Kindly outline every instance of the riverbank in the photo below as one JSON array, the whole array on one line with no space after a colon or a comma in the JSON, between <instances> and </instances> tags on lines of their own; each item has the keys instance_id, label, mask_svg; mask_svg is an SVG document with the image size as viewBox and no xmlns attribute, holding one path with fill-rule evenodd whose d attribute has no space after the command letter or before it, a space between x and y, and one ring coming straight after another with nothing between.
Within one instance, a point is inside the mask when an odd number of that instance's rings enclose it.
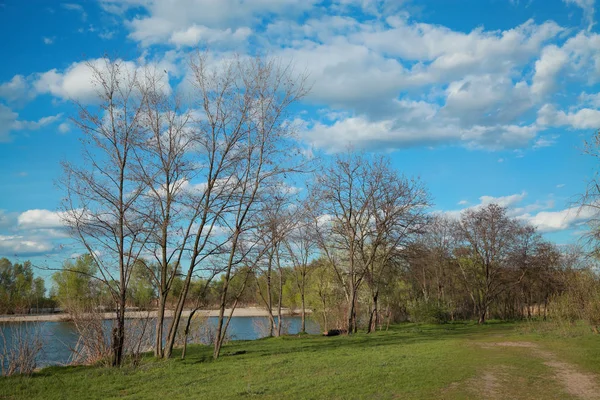
<instances>
[{"instance_id":1,"label":"riverbank","mask_svg":"<svg viewBox=\"0 0 600 400\"><path fill-rule=\"evenodd\" d=\"M0 315L0 323L5 322L55 322L68 321L73 318L67 313L58 313L54 314L24 315ZM269 315L266 309L257 307L235 308L233 315L235 317L268 317ZM157 316L157 311L126 311L126 319L131 319L154 318ZM211 317L218 317L220 310L197 310L196 316ZM287 316L296 315L300 315L300 310L294 309L282 309L282 315ZM109 312L107 313L102 313L102 318L108 320L115 319L115 312ZM173 310L167 310L164 316L168 318L173 316ZM191 310L184 310L182 314L184 318L190 316ZM225 314L228 317L232 309L226 309ZM308 315L310 310L306 310Z\"/></svg>"},{"instance_id":2,"label":"riverbank","mask_svg":"<svg viewBox=\"0 0 600 400\"><path fill-rule=\"evenodd\" d=\"M31 377L0 378L0 398L21 399L82 399L127 398L146 399L167 398L171 400L192 398L225 399L252 397L267 399L295 398L336 399L402 398L407 399L598 399L600 391L600 344L597 336L588 332L566 336L558 332L548 331L541 325L506 323L492 323L480 326L468 322L433 326L411 324L393 325L388 331L331 337L304 335L249 341L231 342L223 346L219 362L212 362L212 346L189 345L185 361L180 359L180 349L176 350L173 359L157 362L148 354L137 368L128 365L122 368L82 367L54 367L42 369Z\"/></svg>"}]
</instances>

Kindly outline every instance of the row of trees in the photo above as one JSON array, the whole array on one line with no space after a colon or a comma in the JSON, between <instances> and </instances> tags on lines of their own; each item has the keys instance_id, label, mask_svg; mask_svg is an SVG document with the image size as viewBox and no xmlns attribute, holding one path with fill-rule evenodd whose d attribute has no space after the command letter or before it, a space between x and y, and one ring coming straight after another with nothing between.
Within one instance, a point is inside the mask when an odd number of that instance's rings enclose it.
<instances>
[{"instance_id":1,"label":"row of trees","mask_svg":"<svg viewBox=\"0 0 600 400\"><path fill-rule=\"evenodd\" d=\"M284 288L292 281L299 295L303 318L309 301L316 311L321 306L324 323L354 333L363 323L369 332L381 325L383 314L388 316L409 303L436 304L459 318L476 315L480 323L501 308L518 315L523 304L546 303L553 293L553 273L548 272L560 257L554 247L541 239L534 229L508 217L504 209L495 205L465 212L458 222L430 215L431 198L421 181L400 175L386 158L348 153L318 164L295 140L297 101L307 94L304 76L294 74L290 66L271 60L236 57L216 62L203 52L190 58L186 95L174 94L164 73L151 66L134 67L115 59L89 65L99 100L93 105L79 105L79 116L73 120L81 130L84 158L82 164L65 163L61 184L65 192L62 216L94 269L82 272L77 265L66 266L62 273L74 272L92 277L99 293L109 297L117 316L112 338L113 365L122 365L125 339L125 309L146 295L155 298L157 314L154 347L156 357L171 357L180 325L188 326L196 310L209 304L219 309L213 356L218 358L231 315L226 315L226 308L234 309L252 289L269 313L270 334L281 334L281 311L284 303ZM169 305L175 314L165 328L164 317ZM306 191L294 187L295 178L305 183ZM192 307L192 315L184 322L183 309ZM519 289L521 302L510 304Z\"/></svg>"},{"instance_id":2,"label":"row of trees","mask_svg":"<svg viewBox=\"0 0 600 400\"><path fill-rule=\"evenodd\" d=\"M34 278L31 262L27 261L23 263L11 263L7 258L0 258L0 314L19 313L27 313L34 310L51 306L51 303L45 297L45 286L44 281L41 277Z\"/></svg>"},{"instance_id":3,"label":"row of trees","mask_svg":"<svg viewBox=\"0 0 600 400\"><path fill-rule=\"evenodd\" d=\"M193 278L198 275L210 283L217 275L222 279L214 356L218 358L226 329L225 305L230 295L230 282L241 267L252 269L272 247L271 243L262 239L258 222L266 207L284 188L286 175L301 170L303 161L293 139L294 127L289 113L291 105L306 94L303 78L296 78L288 66L282 66L275 61L235 58L212 64L207 54L199 54L189 62L191 95L185 99L172 94L165 74L149 66L135 69L118 60L90 65L99 100L98 106L80 106L80 115L73 120L83 132L84 164L80 165L65 163L63 185L65 192L64 215L74 237L93 259L98 271L96 276L106 287L116 307L116 326L113 337L113 365L122 364L125 338L125 315L131 279L136 263L151 261L147 268L158 290L158 317L156 323L155 355L170 358ZM167 332L163 332L165 308L178 273L182 274L183 282Z\"/></svg>"}]
</instances>

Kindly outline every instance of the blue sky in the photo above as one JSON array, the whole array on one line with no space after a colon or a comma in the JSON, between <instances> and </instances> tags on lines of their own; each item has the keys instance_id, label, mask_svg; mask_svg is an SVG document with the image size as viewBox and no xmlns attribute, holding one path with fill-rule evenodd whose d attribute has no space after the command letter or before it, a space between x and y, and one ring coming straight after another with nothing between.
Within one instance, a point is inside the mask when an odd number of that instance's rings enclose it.
<instances>
[{"instance_id":1,"label":"blue sky","mask_svg":"<svg viewBox=\"0 0 600 400\"><path fill-rule=\"evenodd\" d=\"M576 242L591 211L576 212L572 203L594 171L593 159L582 155L583 140L600 127L600 47L595 0L193 0L97 0L62 2L53 0L0 0L0 32L4 38L0 71L0 256L54 263L71 255L57 211L62 195L54 183L60 175L60 160L77 161L79 156L78 133L68 119L74 115L72 99L87 104L94 100L86 63L107 54L134 64L153 63L167 71L174 91L186 78L188 53L198 46L208 47L215 59L235 53L245 54L262 53L289 61L309 74L312 90L300 106L301 140L323 154L332 154L347 148L386 153L401 172L422 177L434 197L435 209L456 214L466 208L497 201L508 208L511 215L536 225L550 239L560 244Z\"/></svg>"}]
</instances>

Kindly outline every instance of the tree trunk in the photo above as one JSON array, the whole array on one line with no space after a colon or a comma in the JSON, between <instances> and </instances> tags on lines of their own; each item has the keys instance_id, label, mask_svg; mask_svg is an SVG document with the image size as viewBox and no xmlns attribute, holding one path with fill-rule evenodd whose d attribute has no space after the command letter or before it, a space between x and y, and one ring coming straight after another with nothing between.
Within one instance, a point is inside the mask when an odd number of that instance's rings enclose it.
<instances>
[{"instance_id":1,"label":"tree trunk","mask_svg":"<svg viewBox=\"0 0 600 400\"><path fill-rule=\"evenodd\" d=\"M349 334L353 333L354 323L354 317L355 299L356 293L355 289L352 285L351 288L351 292L349 298L348 313L347 322L348 320L347 330L348 334Z\"/></svg>"},{"instance_id":2,"label":"tree trunk","mask_svg":"<svg viewBox=\"0 0 600 400\"><path fill-rule=\"evenodd\" d=\"M282 328L282 308L283 278L283 273L279 267L279 289L278 310L277 332L277 337L281 336ZM278 262L279 264L279 259Z\"/></svg>"},{"instance_id":3,"label":"tree trunk","mask_svg":"<svg viewBox=\"0 0 600 400\"><path fill-rule=\"evenodd\" d=\"M484 324L486 320L486 309L484 306L483 310L481 310L478 321L478 324Z\"/></svg>"},{"instance_id":4,"label":"tree trunk","mask_svg":"<svg viewBox=\"0 0 600 400\"><path fill-rule=\"evenodd\" d=\"M190 268L186 276L182 290L177 303L169 329L166 347L165 345L164 356L166 358L170 358L175 344L177 331L181 318L190 283L193 270L194 269Z\"/></svg>"},{"instance_id":5,"label":"tree trunk","mask_svg":"<svg viewBox=\"0 0 600 400\"><path fill-rule=\"evenodd\" d=\"M191 322L195 313L196 313L196 309L193 309L188 318L187 323L185 329L184 335L183 348L182 352L181 359L184 359L186 355L187 344L188 338Z\"/></svg>"},{"instance_id":6,"label":"tree trunk","mask_svg":"<svg viewBox=\"0 0 600 400\"><path fill-rule=\"evenodd\" d=\"M126 293L123 286L122 286L119 300L119 304L117 306L117 325L116 330L117 331L113 330L113 359L112 366L121 366L123 361L124 344L125 334L125 315Z\"/></svg>"},{"instance_id":7,"label":"tree trunk","mask_svg":"<svg viewBox=\"0 0 600 400\"><path fill-rule=\"evenodd\" d=\"M269 316L269 332L268 336L271 337L274 335L275 324L273 312L272 307L272 295L271 291L272 287L271 280L271 273L272 271L271 266L273 254L271 254L269 258L269 262L266 280L267 280L267 309Z\"/></svg>"},{"instance_id":8,"label":"tree trunk","mask_svg":"<svg viewBox=\"0 0 600 400\"><path fill-rule=\"evenodd\" d=\"M304 288L302 288L301 291L301 333L306 333L305 316L305 299Z\"/></svg>"},{"instance_id":9,"label":"tree trunk","mask_svg":"<svg viewBox=\"0 0 600 400\"><path fill-rule=\"evenodd\" d=\"M370 333L375 331L377 326L378 320L378 294L373 295L373 308L372 312L370 316L369 324L367 333Z\"/></svg>"},{"instance_id":10,"label":"tree trunk","mask_svg":"<svg viewBox=\"0 0 600 400\"><path fill-rule=\"evenodd\" d=\"M160 358L164 357L164 350L162 341L163 337L164 323L164 318L166 303L166 297L163 293L159 293L159 301L157 313L156 327L155 346L154 353L155 357Z\"/></svg>"}]
</instances>

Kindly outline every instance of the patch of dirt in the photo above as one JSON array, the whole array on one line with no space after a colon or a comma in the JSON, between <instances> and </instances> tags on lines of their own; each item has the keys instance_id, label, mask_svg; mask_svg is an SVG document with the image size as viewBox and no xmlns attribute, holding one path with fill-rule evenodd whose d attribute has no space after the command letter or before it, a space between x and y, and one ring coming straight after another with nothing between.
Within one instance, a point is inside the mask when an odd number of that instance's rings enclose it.
<instances>
[{"instance_id":1,"label":"patch of dirt","mask_svg":"<svg viewBox=\"0 0 600 400\"><path fill-rule=\"evenodd\" d=\"M453 393L462 389L471 395L467 398L477 398L495 400L502 400L506 398L503 388L510 382L510 376L506 371L510 367L502 365L497 365L491 370L486 370L481 374L464 381L454 382L447 386L442 392L441 399L454 398Z\"/></svg>"},{"instance_id":2,"label":"patch of dirt","mask_svg":"<svg viewBox=\"0 0 600 400\"><path fill-rule=\"evenodd\" d=\"M499 399L501 394L501 385L498 378L495 373L490 371L486 371L482 376L480 381L484 384L482 390L485 395L487 399Z\"/></svg>"},{"instance_id":3,"label":"patch of dirt","mask_svg":"<svg viewBox=\"0 0 600 400\"><path fill-rule=\"evenodd\" d=\"M579 398L589 400L600 399L600 387L597 385L594 374L587 374L577 371L573 365L568 363L552 360L550 361L546 361L544 364L554 369L557 377L561 382L568 393Z\"/></svg>"},{"instance_id":4,"label":"patch of dirt","mask_svg":"<svg viewBox=\"0 0 600 400\"><path fill-rule=\"evenodd\" d=\"M537 344L529 342L498 342L482 344L483 348L499 347L515 347L531 349L534 355L544 360L544 364L553 369L556 378L562 385L567 393L584 400L600 400L600 387L597 382L597 376L593 374L580 372L575 365L558 360L556 356L552 353L547 351L541 350ZM499 390L493 387L494 379L490 381L492 385L490 395L492 399ZM486 393L487 391L487 382L486 384ZM486 375L484 373L484 380ZM495 382L497 385L497 378Z\"/></svg>"},{"instance_id":5,"label":"patch of dirt","mask_svg":"<svg viewBox=\"0 0 600 400\"><path fill-rule=\"evenodd\" d=\"M496 346L507 347L514 347L533 348L538 348L538 345L534 343L530 342L497 342L492 344Z\"/></svg>"}]
</instances>

